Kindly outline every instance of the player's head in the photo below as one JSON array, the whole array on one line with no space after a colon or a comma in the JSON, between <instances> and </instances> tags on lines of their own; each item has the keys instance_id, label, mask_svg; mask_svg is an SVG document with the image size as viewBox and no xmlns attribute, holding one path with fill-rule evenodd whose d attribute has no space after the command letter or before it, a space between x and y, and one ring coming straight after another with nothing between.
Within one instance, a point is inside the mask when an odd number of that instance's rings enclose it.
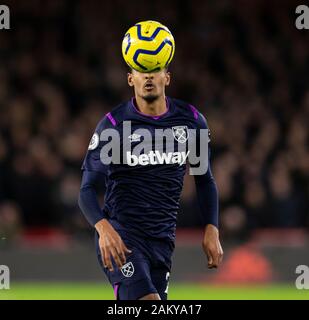
<instances>
[{"instance_id":1,"label":"player's head","mask_svg":"<svg viewBox=\"0 0 309 320\"><path fill-rule=\"evenodd\" d=\"M151 102L157 99L161 96L165 94L165 87L169 85L170 81L170 74L167 69L161 69L163 70L151 73L142 73L135 70L131 70L128 74L128 82L129 86L134 87L135 95L140 97L147 101L147 102Z\"/></svg>"}]
</instances>

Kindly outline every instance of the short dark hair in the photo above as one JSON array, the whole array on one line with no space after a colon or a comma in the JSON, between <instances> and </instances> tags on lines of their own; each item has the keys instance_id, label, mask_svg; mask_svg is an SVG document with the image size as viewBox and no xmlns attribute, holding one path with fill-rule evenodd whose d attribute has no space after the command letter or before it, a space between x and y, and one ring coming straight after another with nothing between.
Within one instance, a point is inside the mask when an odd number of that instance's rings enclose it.
<instances>
[{"instance_id":1,"label":"short dark hair","mask_svg":"<svg viewBox=\"0 0 309 320\"><path fill-rule=\"evenodd\" d=\"M127 71L130 73L132 73L134 69L134 68L131 67L127 65ZM166 72L170 71L169 70L169 66L164 67L162 70L165 69Z\"/></svg>"}]
</instances>

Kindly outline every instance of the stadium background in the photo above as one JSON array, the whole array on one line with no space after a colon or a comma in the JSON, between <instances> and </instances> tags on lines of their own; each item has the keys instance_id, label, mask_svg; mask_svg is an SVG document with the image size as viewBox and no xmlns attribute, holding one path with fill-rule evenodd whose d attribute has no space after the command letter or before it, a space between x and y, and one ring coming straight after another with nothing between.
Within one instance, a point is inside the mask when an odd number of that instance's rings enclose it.
<instances>
[{"instance_id":1,"label":"stadium background","mask_svg":"<svg viewBox=\"0 0 309 320\"><path fill-rule=\"evenodd\" d=\"M11 10L11 30L0 30L0 264L9 265L11 272L11 290L0 290L0 298L83 298L112 299L113 295L97 264L93 247L92 232L77 206L81 163L94 128L99 119L118 103L131 97L132 93L126 82L127 69L121 57L121 42L125 31L136 22L149 19L157 20L169 27L176 40L176 53L171 65L172 83L166 94L191 102L207 117L212 134L212 166L220 194L220 221L222 242L225 250L224 264L217 270L208 271L201 247L202 234L192 177L186 176L178 222L177 245L170 288L171 298L308 298L308 293L295 288L295 266L302 264L309 265L308 235L309 217L309 159L308 140L309 106L309 31L295 29L295 9L300 1L169 1L157 0L152 2L128 1L28 1L3 1Z\"/></svg>"}]
</instances>

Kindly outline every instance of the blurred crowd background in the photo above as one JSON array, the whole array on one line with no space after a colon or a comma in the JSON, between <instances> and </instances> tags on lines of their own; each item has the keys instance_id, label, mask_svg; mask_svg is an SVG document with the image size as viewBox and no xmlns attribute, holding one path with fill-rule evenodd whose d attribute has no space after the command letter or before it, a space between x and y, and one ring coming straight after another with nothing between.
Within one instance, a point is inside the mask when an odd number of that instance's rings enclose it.
<instances>
[{"instance_id":1,"label":"blurred crowd background","mask_svg":"<svg viewBox=\"0 0 309 320\"><path fill-rule=\"evenodd\" d=\"M223 238L243 239L259 228L305 228L309 226L309 160L308 137L309 111L309 31L296 29L295 24L297 1L180 1L169 1L158 0L145 3L138 1L50 1L28 0L24 1L5 1L11 11L11 30L0 30L0 234L11 240L24 230L45 227L57 228L76 235L87 234L90 229L77 205L81 174L80 167L94 129L98 121L117 104L132 97L132 92L126 81L127 69L121 57L121 41L126 30L136 22L150 19L159 21L168 26L176 39L176 52L171 66L172 82L166 94L192 103L206 116L211 132L212 167L220 195L220 224ZM200 222L192 177L186 176L178 222L179 227L198 227Z\"/></svg>"}]
</instances>

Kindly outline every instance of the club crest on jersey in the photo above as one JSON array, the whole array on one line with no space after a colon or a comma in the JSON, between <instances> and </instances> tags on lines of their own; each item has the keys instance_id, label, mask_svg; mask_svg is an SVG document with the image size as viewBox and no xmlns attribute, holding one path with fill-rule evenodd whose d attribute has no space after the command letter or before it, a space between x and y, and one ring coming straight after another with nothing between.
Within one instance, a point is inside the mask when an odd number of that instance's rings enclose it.
<instances>
[{"instance_id":1,"label":"club crest on jersey","mask_svg":"<svg viewBox=\"0 0 309 320\"><path fill-rule=\"evenodd\" d=\"M180 143L185 143L188 139L189 134L187 126L174 126L173 128L172 126L173 134L173 135L176 141Z\"/></svg>"},{"instance_id":2,"label":"club crest on jersey","mask_svg":"<svg viewBox=\"0 0 309 320\"><path fill-rule=\"evenodd\" d=\"M120 269L122 273L125 277L132 277L132 276L134 273L134 267L132 262L129 262L127 263L120 268L122 269Z\"/></svg>"},{"instance_id":3,"label":"club crest on jersey","mask_svg":"<svg viewBox=\"0 0 309 320\"><path fill-rule=\"evenodd\" d=\"M94 133L89 144L88 149L88 150L92 150L96 149L99 144L99 137L98 133Z\"/></svg>"}]
</instances>

